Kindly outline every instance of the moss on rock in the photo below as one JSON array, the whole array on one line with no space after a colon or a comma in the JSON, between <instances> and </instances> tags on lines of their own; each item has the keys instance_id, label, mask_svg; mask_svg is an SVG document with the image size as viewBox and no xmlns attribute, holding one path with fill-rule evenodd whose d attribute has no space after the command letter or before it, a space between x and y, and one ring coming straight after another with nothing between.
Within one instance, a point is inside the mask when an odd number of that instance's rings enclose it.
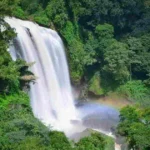
<instances>
[{"instance_id":1,"label":"moss on rock","mask_svg":"<svg viewBox=\"0 0 150 150\"><path fill-rule=\"evenodd\" d=\"M89 83L89 91L95 94L96 95L103 95L104 93L104 92L101 86L100 85L100 77L99 73L96 73L91 79Z\"/></svg>"}]
</instances>

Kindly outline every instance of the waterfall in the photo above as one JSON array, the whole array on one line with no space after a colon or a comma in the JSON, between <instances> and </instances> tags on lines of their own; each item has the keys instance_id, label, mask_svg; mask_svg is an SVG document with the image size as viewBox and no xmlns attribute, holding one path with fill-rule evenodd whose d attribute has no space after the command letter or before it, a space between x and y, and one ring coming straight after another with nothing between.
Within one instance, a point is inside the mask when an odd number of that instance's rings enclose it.
<instances>
[{"instance_id":1,"label":"waterfall","mask_svg":"<svg viewBox=\"0 0 150 150\"><path fill-rule=\"evenodd\" d=\"M55 130L64 131L68 137L79 135L76 133L80 133L87 128L91 128L97 131L99 131L105 134L110 135L111 130L112 126L116 126L118 122L119 118L119 113L113 108L101 105L95 104L84 103L79 105L75 107L69 76L69 73L63 43L57 32L40 26L32 22L28 21L24 21L14 18L8 18L8 17L4 19L11 27L15 29L17 36L13 41L13 42L10 46L9 51L14 62L18 58L24 59L28 62L35 62L35 64L31 67L31 71L38 77L35 83L31 85L30 96L32 109L35 116L45 124L45 125L50 126Z\"/></svg>"},{"instance_id":2,"label":"waterfall","mask_svg":"<svg viewBox=\"0 0 150 150\"><path fill-rule=\"evenodd\" d=\"M11 27L15 29L17 36L14 40L13 45L11 45L9 51L14 61L18 58L22 58L28 62L35 62L35 64L31 67L31 71L37 76L36 84L31 84L30 96L31 100L31 104L34 115L39 119L46 125L51 125L55 129L63 131L71 125L69 121L76 118L76 112L75 108L72 94L68 68L67 64L67 60L66 60L64 47L61 39L58 34L54 31L50 29L44 28L32 22L28 21L24 21L14 18L10 18L6 17L5 20Z\"/></svg>"}]
</instances>

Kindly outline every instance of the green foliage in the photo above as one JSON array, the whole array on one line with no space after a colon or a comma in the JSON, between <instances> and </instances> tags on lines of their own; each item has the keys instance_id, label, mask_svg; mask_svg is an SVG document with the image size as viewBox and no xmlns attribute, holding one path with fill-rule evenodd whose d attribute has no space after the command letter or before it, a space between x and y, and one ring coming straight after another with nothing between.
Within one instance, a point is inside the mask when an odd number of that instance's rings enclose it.
<instances>
[{"instance_id":1,"label":"green foliage","mask_svg":"<svg viewBox=\"0 0 150 150\"><path fill-rule=\"evenodd\" d=\"M28 0L23 0L19 3L16 1L5 0L0 3L0 11L4 12L0 16L0 26L4 27L0 29L0 34L0 87L1 91L0 100L0 148L2 150L24 150L28 149L45 150L70 150L83 149L83 148L91 150L103 150L107 143L103 137L99 134L94 134L90 137L84 139L79 142L79 144L74 144L74 148L63 132L51 131L46 127L37 119L33 115L29 103L29 97L22 90L25 84L23 83L29 83L33 80L35 80L33 73L27 70L31 64L27 64L26 62L22 60L12 61L11 57L7 50L11 40L17 35L14 32L6 22L2 19L6 15L13 15L24 20L29 18L44 26L48 26L53 22L55 26L60 32L64 38L68 47L68 53L70 62L71 72L73 79L78 82L84 74L86 67L91 65L97 62L96 57L96 51L98 48L98 41L95 42L94 34L89 34L87 39L83 40L80 34L80 27L77 22L73 23L69 18L71 16L67 12L69 8L66 7L66 1L62 0L56 1L52 0L48 2L49 1L35 0L32 1ZM86 146L88 142L89 146ZM39 2L43 5L37 3Z\"/></svg>"},{"instance_id":2,"label":"green foliage","mask_svg":"<svg viewBox=\"0 0 150 150\"><path fill-rule=\"evenodd\" d=\"M129 45L130 57L131 69L131 73L138 79L142 80L146 80L149 79L149 73L150 67L149 69L150 60L149 62L150 54L149 52L150 48L148 42L150 37L149 34L144 34L146 35L139 37L141 38L130 37L127 41L128 47Z\"/></svg>"},{"instance_id":3,"label":"green foliage","mask_svg":"<svg viewBox=\"0 0 150 150\"><path fill-rule=\"evenodd\" d=\"M84 55L85 53L83 48L83 44L79 41L75 39L74 39L73 43L72 43L69 48L71 63L70 61L70 66L71 76L75 82L79 82L84 73L84 66L85 68L83 60L85 55Z\"/></svg>"},{"instance_id":4,"label":"green foliage","mask_svg":"<svg viewBox=\"0 0 150 150\"><path fill-rule=\"evenodd\" d=\"M31 137L33 136L29 137L28 137L24 140L17 144L15 144L12 146L13 150L35 150L33 149L38 150L43 150L50 149L50 145L49 147L42 144L42 142L40 138L38 137L33 137L35 136Z\"/></svg>"},{"instance_id":5,"label":"green foliage","mask_svg":"<svg viewBox=\"0 0 150 150\"><path fill-rule=\"evenodd\" d=\"M129 56L128 52L129 53L127 45L119 42L114 42L114 43L107 47L105 51L107 51L104 54L104 58L105 64L103 68L103 70L113 75L115 80L121 82L127 81L127 80L129 77L129 72L128 68L129 64L129 59L128 54Z\"/></svg>"},{"instance_id":6,"label":"green foliage","mask_svg":"<svg viewBox=\"0 0 150 150\"><path fill-rule=\"evenodd\" d=\"M49 26L53 27L58 30L65 42L67 48L67 52L70 69L70 72L72 80L78 83L83 76L88 76L89 68L96 68L95 72L100 71L102 75L106 74L105 75L108 81L112 73L111 83L109 84L121 84L132 78L140 80L144 80L145 83L149 84L149 69L149 62L150 58L149 51L149 34L145 34L149 32L149 9L150 9L148 0L140 1L142 0L131 0L133 1L125 0L121 1L115 0L113 2L110 0L93 0L95 1L79 0L74 1L66 0L50 0L52 1L44 0L22 0L16 10L19 15L27 14L28 18L44 26ZM20 10L21 6L22 10Z\"/></svg>"},{"instance_id":7,"label":"green foliage","mask_svg":"<svg viewBox=\"0 0 150 150\"><path fill-rule=\"evenodd\" d=\"M49 136L50 138L50 144L53 149L62 150L73 150L73 149L70 143L64 133L56 131L52 131L54 132L50 132Z\"/></svg>"},{"instance_id":8,"label":"green foliage","mask_svg":"<svg viewBox=\"0 0 150 150\"><path fill-rule=\"evenodd\" d=\"M12 95L8 95L2 96L1 94L0 101L0 116L1 114L0 123L0 135L1 133L0 142L0 149L5 150L10 150L8 149L15 150L20 148L25 149L27 146L30 150L30 148L35 147L49 143L49 129L46 127L38 120L33 116L29 103L29 98L27 94L21 91L19 93L15 93Z\"/></svg>"},{"instance_id":9,"label":"green foliage","mask_svg":"<svg viewBox=\"0 0 150 150\"><path fill-rule=\"evenodd\" d=\"M26 93L20 91L20 92L16 94L16 93L11 95L5 96L7 95L1 95L0 98L0 108L1 110L5 110L9 107L13 107L15 105L22 105L30 107L29 106L29 98Z\"/></svg>"},{"instance_id":10,"label":"green foliage","mask_svg":"<svg viewBox=\"0 0 150 150\"><path fill-rule=\"evenodd\" d=\"M80 150L104 150L105 145L106 143L104 142L106 142L102 136L98 133L93 133L90 137L86 137L80 140L76 145L77 148L75 149Z\"/></svg>"},{"instance_id":11,"label":"green foliage","mask_svg":"<svg viewBox=\"0 0 150 150\"><path fill-rule=\"evenodd\" d=\"M26 62L22 60L12 61L11 57L10 59L10 54L5 50L7 49L2 49L1 51L0 49L0 53L2 53L2 55L0 57L0 66L1 64L0 73L0 78L1 86L0 84L1 89L0 93L5 93L9 94L15 92L19 91L18 90L23 88L21 82L22 84L22 76L29 75L33 75L32 73L28 71L28 66L26 66ZM31 81L27 81L25 82L29 82Z\"/></svg>"},{"instance_id":12,"label":"green foliage","mask_svg":"<svg viewBox=\"0 0 150 150\"><path fill-rule=\"evenodd\" d=\"M86 55L85 61L86 60L85 64L88 66L90 66L94 64L98 61L97 59L96 52L99 46L97 38L96 40L93 35L91 34L93 33L89 33L88 36L88 38L85 42L84 47Z\"/></svg>"},{"instance_id":13,"label":"green foliage","mask_svg":"<svg viewBox=\"0 0 150 150\"><path fill-rule=\"evenodd\" d=\"M114 146L115 142L114 144L114 139L110 137L104 136L104 138L106 142L106 144L104 150L115 150L115 144Z\"/></svg>"},{"instance_id":14,"label":"green foliage","mask_svg":"<svg viewBox=\"0 0 150 150\"><path fill-rule=\"evenodd\" d=\"M140 0L131 0L133 1L125 0L121 1L115 0L113 2L110 0L95 0L91 2L92 1L82 0L77 0L72 2L70 2L70 5L75 18L77 18L76 20L85 28L90 28L90 29L97 26L98 24L109 23L116 27L115 28L116 32L120 34L122 34L118 32L125 32L130 31L133 25L141 16L144 12L144 7L145 3Z\"/></svg>"},{"instance_id":15,"label":"green foliage","mask_svg":"<svg viewBox=\"0 0 150 150\"><path fill-rule=\"evenodd\" d=\"M29 138L33 140L36 138L37 143L39 138L40 139L40 143L38 144L42 143L46 145L46 143L49 143L49 130L39 121L35 118L33 116L31 112L28 108L28 106L26 106L19 104L15 104L15 101L12 108L1 112L0 111L1 115L5 115L0 119L0 128L1 128L0 132L3 138L0 138L0 149L8 150L9 149L15 149L20 147L24 147L24 148L29 144L30 144L29 147L31 146L32 142L30 141L28 141L29 143L26 143L27 141Z\"/></svg>"},{"instance_id":16,"label":"green foliage","mask_svg":"<svg viewBox=\"0 0 150 150\"><path fill-rule=\"evenodd\" d=\"M96 27L96 31L95 31L98 36L98 37L102 39L103 38L113 38L114 34L114 29L112 25L108 24L103 24L105 25L99 25Z\"/></svg>"},{"instance_id":17,"label":"green foliage","mask_svg":"<svg viewBox=\"0 0 150 150\"><path fill-rule=\"evenodd\" d=\"M40 7L39 7L37 12L35 13L33 17L34 17L34 21L41 25L45 26L49 26L49 19L46 14L44 10Z\"/></svg>"},{"instance_id":18,"label":"green foliage","mask_svg":"<svg viewBox=\"0 0 150 150\"><path fill-rule=\"evenodd\" d=\"M104 92L101 86L100 77L99 73L96 73L89 82L89 91L90 91L97 95L103 95L104 93Z\"/></svg>"},{"instance_id":19,"label":"green foliage","mask_svg":"<svg viewBox=\"0 0 150 150\"><path fill-rule=\"evenodd\" d=\"M100 25L96 26L95 31L96 36L98 39L99 44L97 52L98 56L102 62L104 59L104 53L109 46L116 42L116 39L114 39L114 27L112 25L108 24L103 24L105 25Z\"/></svg>"},{"instance_id":20,"label":"green foliage","mask_svg":"<svg viewBox=\"0 0 150 150\"><path fill-rule=\"evenodd\" d=\"M136 142L135 143L140 149L144 149L150 147L149 141L150 142L148 139L149 139L150 131L150 129L145 127L145 125L141 123L142 124L138 123L134 123L130 128L130 132L129 133L131 137L129 138L134 139L132 140Z\"/></svg>"},{"instance_id":21,"label":"green foliage","mask_svg":"<svg viewBox=\"0 0 150 150\"><path fill-rule=\"evenodd\" d=\"M41 7L37 4L37 0L32 0L32 4L30 0L29 2L31 4L28 4L26 8L27 8L26 12L29 14L32 14L38 11L39 11L39 7Z\"/></svg>"},{"instance_id":22,"label":"green foliage","mask_svg":"<svg viewBox=\"0 0 150 150\"><path fill-rule=\"evenodd\" d=\"M27 0L21 0L20 3L21 8L24 10L28 9L30 6L31 5L35 3L37 3L35 4L39 5L37 4L38 0L31 0L33 1Z\"/></svg>"},{"instance_id":23,"label":"green foliage","mask_svg":"<svg viewBox=\"0 0 150 150\"><path fill-rule=\"evenodd\" d=\"M85 49L84 51L84 46L78 34L77 30L74 25L70 22L67 22L65 27L62 32L63 35L66 40L67 44L68 44L69 52L69 56L70 64L69 62L71 72L71 76L75 82L79 82L84 73L84 69L86 65L92 63L91 60L92 54L86 53Z\"/></svg>"},{"instance_id":24,"label":"green foliage","mask_svg":"<svg viewBox=\"0 0 150 150\"><path fill-rule=\"evenodd\" d=\"M150 32L150 10L149 12L150 8L150 5L149 0L145 0L143 1L144 3L144 10L143 8L144 12L143 14L142 12L141 18L138 20L136 22L133 29L133 35L139 36Z\"/></svg>"},{"instance_id":25,"label":"green foliage","mask_svg":"<svg viewBox=\"0 0 150 150\"><path fill-rule=\"evenodd\" d=\"M121 86L117 89L118 93L124 96L130 100L137 103L140 103L141 105L148 104L149 98L147 100L147 97L149 97L149 91L148 89L142 81L138 80L132 80L134 81L129 81L125 84Z\"/></svg>"},{"instance_id":26,"label":"green foliage","mask_svg":"<svg viewBox=\"0 0 150 150\"><path fill-rule=\"evenodd\" d=\"M0 70L0 80L1 84L0 85L1 89L0 92L4 92L11 91L12 88L16 86L17 86L18 83L19 73L17 69L17 67L15 63L15 62L12 61L10 56L8 52L7 51L7 46L6 42L2 41L0 41L1 44L0 49L0 67L1 65Z\"/></svg>"},{"instance_id":27,"label":"green foliage","mask_svg":"<svg viewBox=\"0 0 150 150\"><path fill-rule=\"evenodd\" d=\"M149 0L113 0L92 0L94 1L84 0L30 0L2 0L0 3L0 32L0 103L0 149L5 150L24 150L29 149L44 150L75 149L79 150L86 149L86 150L113 149L108 146L108 142L102 136L93 134L92 136L83 139L73 147L63 133L55 132L51 132L34 117L29 106L29 101L28 97L25 93L20 91L27 81L28 83L35 79L34 75L28 71L29 65L20 60L13 62L7 50L10 42L16 35L7 23L3 19L4 16L15 16L22 19L29 19L47 27L54 25L57 30L62 36L67 48L67 53L69 62L71 77L74 82L79 83L82 77L86 76L91 79L89 82L91 90L99 94L108 92L117 88L119 93L122 94L132 101L140 103L140 107L144 105L144 109L140 109L129 107L124 108L121 112L120 117L120 123L118 127L118 133L126 137L130 147L136 149L146 150L150 148L149 142L150 132L149 124L150 108L145 108L150 105L149 93L150 77L150 17L150 5ZM100 72L100 77L95 75L96 72ZM30 75L30 79L26 80ZM52 144L50 141L52 138Z\"/></svg>"},{"instance_id":28,"label":"green foliage","mask_svg":"<svg viewBox=\"0 0 150 150\"><path fill-rule=\"evenodd\" d=\"M56 0L58 1L54 0L51 0L48 4L46 9L46 13L47 15L54 23L59 29L64 27L64 24L65 26L67 19L68 21L68 16L67 14L64 0Z\"/></svg>"},{"instance_id":29,"label":"green foliage","mask_svg":"<svg viewBox=\"0 0 150 150\"><path fill-rule=\"evenodd\" d=\"M2 27L0 30L0 40L1 46L0 47L1 51L3 50L1 49L5 50L7 48L8 44L8 42L10 42L16 35L13 30L14 29L11 29L9 25L2 19L1 21L0 19L0 24ZM0 53L4 53L4 51L3 52Z\"/></svg>"},{"instance_id":30,"label":"green foliage","mask_svg":"<svg viewBox=\"0 0 150 150\"><path fill-rule=\"evenodd\" d=\"M148 150L150 147L150 141L149 137L150 135L150 131L149 122L147 120L147 116L146 118L145 116L145 112L148 116L150 108L140 109L136 108L128 106L128 107L123 108L120 112L120 122L118 126L118 133L121 135L125 136L129 145L130 148L132 148L144 150Z\"/></svg>"},{"instance_id":31,"label":"green foliage","mask_svg":"<svg viewBox=\"0 0 150 150\"><path fill-rule=\"evenodd\" d=\"M7 49L8 49L9 45L11 41L16 35L16 34L13 29L11 29L9 25L4 21L3 17L6 15L12 15L14 11L18 12L18 7L21 11L18 14L23 16L22 11L17 5L18 4L18 0L5 0L0 2L0 11L3 10L3 11L0 16L0 27L1 25L0 34L0 73L0 93L3 94L8 94L17 92L20 88L20 80L22 73L22 68L24 67L25 63L26 62L17 60L16 62L14 61L12 61L11 57ZM15 8L17 9L14 9Z\"/></svg>"},{"instance_id":32,"label":"green foliage","mask_svg":"<svg viewBox=\"0 0 150 150\"><path fill-rule=\"evenodd\" d=\"M11 16L13 11L13 8L14 10L17 5L19 1L20 0L2 0L1 2L0 0L0 19L3 19L1 17L5 17L3 16L7 15Z\"/></svg>"},{"instance_id":33,"label":"green foliage","mask_svg":"<svg viewBox=\"0 0 150 150\"><path fill-rule=\"evenodd\" d=\"M76 150L83 149L91 150L91 148L94 150L103 150L106 144L107 147L109 142L109 141L98 133L96 134L92 134L92 136L79 140L81 141L73 146L67 138L64 133L56 131L49 131L49 129L43 125L40 121L35 118L32 113L29 104L29 100L26 94L24 93L18 95L15 95L7 97L5 97L2 101L1 97L0 105L4 105L3 101L9 101L9 105L5 105L5 109L0 109L0 116L1 114L0 123L0 149L5 150L20 150L20 149L24 150L29 149L46 150L50 149L51 150Z\"/></svg>"},{"instance_id":34,"label":"green foliage","mask_svg":"<svg viewBox=\"0 0 150 150\"><path fill-rule=\"evenodd\" d=\"M22 9L21 7L17 6L13 11L13 16L17 16L15 17L22 19L27 19L27 14L25 14L25 13Z\"/></svg>"}]
</instances>

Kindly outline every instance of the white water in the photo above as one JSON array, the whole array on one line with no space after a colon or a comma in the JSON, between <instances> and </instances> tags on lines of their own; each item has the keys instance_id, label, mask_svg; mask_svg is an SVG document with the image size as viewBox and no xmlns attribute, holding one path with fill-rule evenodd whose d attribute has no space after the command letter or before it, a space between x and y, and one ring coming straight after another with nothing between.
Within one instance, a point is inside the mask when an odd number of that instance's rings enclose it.
<instances>
[{"instance_id":1,"label":"white water","mask_svg":"<svg viewBox=\"0 0 150 150\"><path fill-rule=\"evenodd\" d=\"M116 125L118 121L118 112L110 107L104 106L99 106L96 104L83 104L76 108L74 103L69 76L68 68L65 53L64 47L61 39L57 33L53 30L41 27L38 25L29 21L23 21L18 19L12 18L5 18L5 21L9 23L11 27L16 30L17 36L9 50L14 61L18 58L22 58L28 62L35 62L35 64L31 67L31 71L38 77L35 84L31 84L30 96L32 109L35 116L48 126L52 126L53 129L63 131L70 137L77 133L81 133L83 131L87 128L92 128L103 133L108 134L111 132L111 127Z\"/></svg>"},{"instance_id":2,"label":"white water","mask_svg":"<svg viewBox=\"0 0 150 150\"><path fill-rule=\"evenodd\" d=\"M6 18L5 21L9 23L11 27L15 29L18 37L14 40L14 44L10 48L10 53L13 59L22 58L29 62L37 62L31 67L31 71L38 77L35 84L31 84L30 96L31 100L31 104L33 111L34 115L47 125L51 125L55 129L64 131L71 126L70 121L71 120L76 118L76 112L75 108L72 94L67 63L65 55L64 47L62 41L57 33L53 30L41 27L38 25L28 21L23 21L18 19L12 18Z\"/></svg>"}]
</instances>

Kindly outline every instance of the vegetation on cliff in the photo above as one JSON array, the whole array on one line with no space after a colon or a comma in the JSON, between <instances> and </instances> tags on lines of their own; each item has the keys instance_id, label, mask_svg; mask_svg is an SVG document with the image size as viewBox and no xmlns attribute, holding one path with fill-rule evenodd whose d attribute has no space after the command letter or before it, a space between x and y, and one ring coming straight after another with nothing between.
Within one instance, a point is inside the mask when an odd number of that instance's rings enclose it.
<instances>
[{"instance_id":1,"label":"vegetation on cliff","mask_svg":"<svg viewBox=\"0 0 150 150\"><path fill-rule=\"evenodd\" d=\"M138 106L122 108L120 115L120 123L118 127L117 133L126 137L128 143L130 148L144 150L148 150L150 147L149 143L150 131L149 123L150 109L150 36L150 1L148 0L87 0L2 0L0 3L0 117L0 149L5 150L25 150L29 149L44 150L50 149L53 150L57 149L72 150L102 150L106 149L106 140L103 136L96 134L83 139L76 144L69 141L62 132L51 131L35 118L32 113L29 103L29 96L23 91L24 87L29 88L29 83L37 78L32 73L28 71L29 64L22 60L13 61L7 51L12 39L17 35L4 20L4 16L14 16L23 19L28 19L36 22L41 25L48 27L55 28L59 33L63 39L66 46L70 69L71 78L74 83L79 83L84 78L89 84L89 90L96 94L106 94L110 91L115 91L122 95L131 101L138 104Z\"/></svg>"},{"instance_id":2,"label":"vegetation on cliff","mask_svg":"<svg viewBox=\"0 0 150 150\"><path fill-rule=\"evenodd\" d=\"M74 1L66 0L32 0L34 1L26 0L20 0L12 14L22 19L29 19L42 25L56 29L62 37L66 46L70 69L71 78L74 83L80 83L81 79L85 78L89 83L98 71L99 74L100 86L103 90L105 94L110 91L116 91L117 88L121 86L126 86L130 80L131 81L143 84L148 89L149 87L150 61L150 47L149 43L150 37L150 13L149 15L150 5L149 0L124 0L120 1L116 0L96 0L92 1L84 0L78 0ZM97 90L98 85L95 89Z\"/></svg>"},{"instance_id":3,"label":"vegetation on cliff","mask_svg":"<svg viewBox=\"0 0 150 150\"><path fill-rule=\"evenodd\" d=\"M150 119L150 109L148 108L143 108L127 106L128 107L123 108L120 112L120 123L118 126L118 133L123 136L125 136L127 140L126 141L129 145L129 149L142 150L146 150L150 149L150 137L149 139L150 133L150 125L149 127Z\"/></svg>"},{"instance_id":4,"label":"vegetation on cliff","mask_svg":"<svg viewBox=\"0 0 150 150\"><path fill-rule=\"evenodd\" d=\"M61 132L53 131L44 125L37 119L33 115L30 105L29 98L27 94L24 90L29 88L29 83L35 80L36 78L33 73L27 69L34 63L27 64L24 60L19 60L13 61L8 51L8 47L10 46L11 42L16 35L15 31L4 21L4 16L18 15L26 17L24 12L19 5L20 4L18 0L4 0L0 2L0 117L0 149L3 150L80 150L84 149L95 150L95 149L99 150L104 149L108 147L108 143L107 138L105 138L98 133L93 134L92 137L87 138L83 139L78 143L76 144L68 140L66 136ZM39 19L37 14L36 20ZM90 143L87 147L87 142ZM112 145L114 144L112 140Z\"/></svg>"}]
</instances>

